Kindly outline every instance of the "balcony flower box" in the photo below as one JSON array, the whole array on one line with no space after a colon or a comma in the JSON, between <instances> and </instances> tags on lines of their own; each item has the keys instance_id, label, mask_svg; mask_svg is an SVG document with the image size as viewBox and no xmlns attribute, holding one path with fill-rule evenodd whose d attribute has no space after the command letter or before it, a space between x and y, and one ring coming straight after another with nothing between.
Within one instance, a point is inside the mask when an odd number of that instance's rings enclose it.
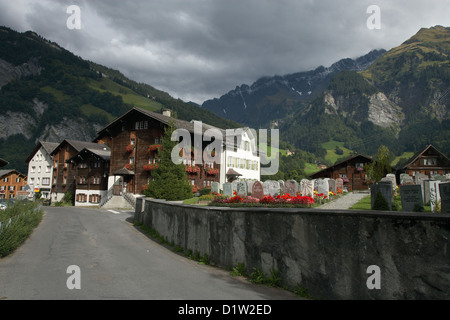
<instances>
[{"instance_id":1,"label":"balcony flower box","mask_svg":"<svg viewBox=\"0 0 450 320\"><path fill-rule=\"evenodd\" d=\"M134 171L135 167L135 165L133 164L126 164L125 167L127 170Z\"/></svg>"},{"instance_id":2,"label":"balcony flower box","mask_svg":"<svg viewBox=\"0 0 450 320\"><path fill-rule=\"evenodd\" d=\"M206 173L209 175L215 175L219 174L219 169L211 168L207 168Z\"/></svg>"},{"instance_id":3,"label":"balcony flower box","mask_svg":"<svg viewBox=\"0 0 450 320\"><path fill-rule=\"evenodd\" d=\"M127 152L130 153L135 149L135 145L133 144L131 144L127 146L126 149Z\"/></svg>"},{"instance_id":4,"label":"balcony flower box","mask_svg":"<svg viewBox=\"0 0 450 320\"><path fill-rule=\"evenodd\" d=\"M189 173L196 174L200 172L200 168L196 166L191 166L189 165L185 167L185 171Z\"/></svg>"},{"instance_id":5,"label":"balcony flower box","mask_svg":"<svg viewBox=\"0 0 450 320\"><path fill-rule=\"evenodd\" d=\"M151 171L157 168L158 168L158 164L147 164L143 166L143 170L146 171Z\"/></svg>"},{"instance_id":6,"label":"balcony flower box","mask_svg":"<svg viewBox=\"0 0 450 320\"><path fill-rule=\"evenodd\" d=\"M149 152L152 151L157 151L162 150L162 145L158 144L153 144L152 146L151 144L148 150Z\"/></svg>"}]
</instances>

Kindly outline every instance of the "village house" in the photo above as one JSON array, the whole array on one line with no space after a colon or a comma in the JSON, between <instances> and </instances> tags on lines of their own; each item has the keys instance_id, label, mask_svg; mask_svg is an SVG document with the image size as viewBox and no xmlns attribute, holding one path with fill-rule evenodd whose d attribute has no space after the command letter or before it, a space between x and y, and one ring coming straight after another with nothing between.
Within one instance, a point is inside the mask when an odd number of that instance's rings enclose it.
<instances>
[{"instance_id":1,"label":"village house","mask_svg":"<svg viewBox=\"0 0 450 320\"><path fill-rule=\"evenodd\" d=\"M152 172L158 164L162 138L164 134L164 130L172 120L175 128L185 130L191 135L192 149L186 154L182 154L182 159L187 175L187 179L195 190L206 188L210 188L213 182L225 183L226 177L226 169L231 167L241 170L241 178L259 179L259 158L255 158L251 155L250 142L251 137L247 130L239 131L244 133L242 139L236 139L242 142L237 148L233 147L231 153L222 152L219 163L211 160L212 158L202 159L201 163L196 162L198 150L193 146L196 129L194 120L189 122L172 117L170 110L165 110L161 114L134 107L126 113L99 131L95 142L107 144L111 149L108 189L112 189L115 196L125 193L142 194L152 176ZM209 125L202 123L201 134L205 135L207 130L216 129L223 137L223 144L225 144L226 131ZM210 142L202 140L201 151L203 152L205 148ZM221 163L228 163L221 167ZM245 154L238 151L242 149Z\"/></svg>"},{"instance_id":2,"label":"village house","mask_svg":"<svg viewBox=\"0 0 450 320\"><path fill-rule=\"evenodd\" d=\"M407 161L399 166L396 171L397 175L399 175L402 173L406 173L412 177L415 177L417 173L423 174L430 177L432 175L444 175L450 173L450 159L445 155L430 144L425 147L417 152Z\"/></svg>"},{"instance_id":3,"label":"village house","mask_svg":"<svg viewBox=\"0 0 450 320\"><path fill-rule=\"evenodd\" d=\"M78 153L84 149L94 150L98 150L100 151L108 148L107 146L99 143L71 140L64 139L50 154L53 158L53 166L52 189L52 201L61 201L65 193L69 191L74 193L76 188L77 174L78 167L77 163L69 163L68 160L73 159Z\"/></svg>"},{"instance_id":4,"label":"village house","mask_svg":"<svg viewBox=\"0 0 450 320\"><path fill-rule=\"evenodd\" d=\"M70 159L66 160L67 163L74 168L75 180L75 206L81 206L98 205L107 194L108 186L109 169L111 153L110 148L106 145L101 144L98 148L84 148Z\"/></svg>"},{"instance_id":5,"label":"village house","mask_svg":"<svg viewBox=\"0 0 450 320\"><path fill-rule=\"evenodd\" d=\"M347 189L348 191L368 189L368 185L366 182L366 173L364 170L364 165L373 162L371 158L360 154L356 154L333 165L308 176L313 179L323 178L327 178L336 179L341 178L344 183L344 189Z\"/></svg>"},{"instance_id":6,"label":"village house","mask_svg":"<svg viewBox=\"0 0 450 320\"><path fill-rule=\"evenodd\" d=\"M11 199L15 198L20 195L26 195L24 189L27 183L27 176L13 169L8 170L0 170L0 199Z\"/></svg>"},{"instance_id":7,"label":"village house","mask_svg":"<svg viewBox=\"0 0 450 320\"><path fill-rule=\"evenodd\" d=\"M46 199L51 199L51 193L53 173L53 160L51 154L59 144L51 142L39 141L33 150L27 158L26 161L28 165L28 177L27 182L32 192L40 192L42 197Z\"/></svg>"}]
</instances>

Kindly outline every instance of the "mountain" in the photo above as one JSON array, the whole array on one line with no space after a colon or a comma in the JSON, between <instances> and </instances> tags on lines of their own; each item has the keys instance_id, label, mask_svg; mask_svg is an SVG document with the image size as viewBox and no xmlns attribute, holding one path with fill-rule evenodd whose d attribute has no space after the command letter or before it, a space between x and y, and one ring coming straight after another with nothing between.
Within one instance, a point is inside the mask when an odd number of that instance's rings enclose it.
<instances>
[{"instance_id":1,"label":"mountain","mask_svg":"<svg viewBox=\"0 0 450 320\"><path fill-rule=\"evenodd\" d=\"M283 118L288 114L296 110L302 103L306 103L312 100L325 90L328 86L333 75L341 71L346 70L362 71L369 67L372 63L386 52L385 50L375 50L359 58L355 59L345 58L333 64L329 67L320 66L314 70L304 72L300 72L282 76L264 77L258 80L249 86L244 84L235 88L219 98L212 99L204 102L202 107L213 112L222 117L243 123L252 127L268 127L272 121Z\"/></svg>"},{"instance_id":2,"label":"mountain","mask_svg":"<svg viewBox=\"0 0 450 320\"><path fill-rule=\"evenodd\" d=\"M51 142L59 142L66 138L88 141L94 139L97 131L134 106L157 112L164 108L171 109L175 117L188 121L195 119L221 128L233 128L241 126L235 122L224 119L191 103L187 103L171 97L168 93L156 89L149 85L135 82L117 71L93 62L84 60L51 41L45 39L31 31L20 33L5 27L0 27L0 124L0 157L9 161L8 168L14 168L22 172L28 171L25 160L39 139Z\"/></svg>"},{"instance_id":3,"label":"mountain","mask_svg":"<svg viewBox=\"0 0 450 320\"><path fill-rule=\"evenodd\" d=\"M279 128L282 139L296 147L313 153L319 158L324 158L327 151L321 146L330 141L344 142L343 146L356 152L371 155L375 154L380 145L387 145L394 155L400 155L404 152L415 152L428 144L432 144L446 154L450 155L450 121L449 116L450 92L450 28L439 26L421 29L418 33L400 45L388 51L376 51L351 63L347 58L328 68L320 67L313 71L280 77L263 78L257 81L251 86L238 87L220 98L207 101L203 104L204 108L231 119L242 119L241 122L258 127L275 126ZM302 100L307 89L312 93ZM292 79L302 79L296 82Z\"/></svg>"}]
</instances>

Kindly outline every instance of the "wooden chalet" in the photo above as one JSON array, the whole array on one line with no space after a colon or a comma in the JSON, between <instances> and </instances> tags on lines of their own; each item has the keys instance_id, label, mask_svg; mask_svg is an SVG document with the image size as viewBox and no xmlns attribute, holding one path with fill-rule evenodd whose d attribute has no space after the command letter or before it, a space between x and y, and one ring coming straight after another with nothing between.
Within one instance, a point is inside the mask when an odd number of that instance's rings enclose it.
<instances>
[{"instance_id":1,"label":"wooden chalet","mask_svg":"<svg viewBox=\"0 0 450 320\"><path fill-rule=\"evenodd\" d=\"M51 155L53 158L53 170L52 193L52 201L60 201L63 197L65 192L70 190L75 191L78 171L77 162L69 162L67 161L73 159L77 154L84 149L95 150L103 150L108 147L103 144L83 141L69 140L65 139L52 151Z\"/></svg>"},{"instance_id":2,"label":"wooden chalet","mask_svg":"<svg viewBox=\"0 0 450 320\"><path fill-rule=\"evenodd\" d=\"M111 149L106 145L102 144L97 148L84 148L74 156L66 161L68 163L75 168L75 205L80 206L96 204L99 204L102 198L106 196L108 188L109 165L110 163Z\"/></svg>"},{"instance_id":3,"label":"wooden chalet","mask_svg":"<svg viewBox=\"0 0 450 320\"><path fill-rule=\"evenodd\" d=\"M25 193L24 189L27 183L27 176L17 171L17 170L12 169L10 170L0 170L0 199L11 199L16 197L19 195L28 195L28 192Z\"/></svg>"},{"instance_id":4,"label":"wooden chalet","mask_svg":"<svg viewBox=\"0 0 450 320\"><path fill-rule=\"evenodd\" d=\"M109 173L110 177L109 188L113 187L115 196L124 193L142 194L152 176L152 172L159 161L159 154L164 131L172 120L177 129L186 129L191 135L191 141L193 141L194 123L173 118L168 111L160 114L135 107L99 131L97 137L94 141L108 145L111 150L110 169ZM219 182L219 164L214 163L204 164L195 164L193 151L190 155L186 155L184 163L186 168L188 181L197 189L207 187L214 181ZM212 127L203 124L203 131Z\"/></svg>"},{"instance_id":5,"label":"wooden chalet","mask_svg":"<svg viewBox=\"0 0 450 320\"><path fill-rule=\"evenodd\" d=\"M414 154L407 162L402 164L398 167L396 169L397 174L406 173L413 177L418 173L421 173L430 176L434 174L437 175L444 175L450 173L450 159L445 155L430 144L424 148Z\"/></svg>"},{"instance_id":6,"label":"wooden chalet","mask_svg":"<svg viewBox=\"0 0 450 320\"><path fill-rule=\"evenodd\" d=\"M343 179L345 189L346 187L348 191L357 190L361 190L368 189L368 185L366 182L366 173L364 170L364 165L373 162L371 158L360 154L356 154L331 166L321 170L309 176L310 178L315 179L322 178Z\"/></svg>"}]
</instances>

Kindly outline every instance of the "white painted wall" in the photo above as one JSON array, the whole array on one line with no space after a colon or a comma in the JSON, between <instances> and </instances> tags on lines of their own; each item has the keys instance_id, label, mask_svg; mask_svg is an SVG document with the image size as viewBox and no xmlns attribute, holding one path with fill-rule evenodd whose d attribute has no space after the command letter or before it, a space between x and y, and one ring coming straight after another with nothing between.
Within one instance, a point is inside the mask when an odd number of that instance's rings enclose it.
<instances>
[{"instance_id":1,"label":"white painted wall","mask_svg":"<svg viewBox=\"0 0 450 320\"><path fill-rule=\"evenodd\" d=\"M42 193L42 197L45 198L50 199L51 189L53 181L53 161L50 156L42 146L36 153L33 158L29 161L28 165L27 184L31 187L33 196L34 194L34 189L39 188ZM44 184L46 178L48 180L48 184ZM50 191L45 191L41 189L47 189Z\"/></svg>"}]
</instances>

